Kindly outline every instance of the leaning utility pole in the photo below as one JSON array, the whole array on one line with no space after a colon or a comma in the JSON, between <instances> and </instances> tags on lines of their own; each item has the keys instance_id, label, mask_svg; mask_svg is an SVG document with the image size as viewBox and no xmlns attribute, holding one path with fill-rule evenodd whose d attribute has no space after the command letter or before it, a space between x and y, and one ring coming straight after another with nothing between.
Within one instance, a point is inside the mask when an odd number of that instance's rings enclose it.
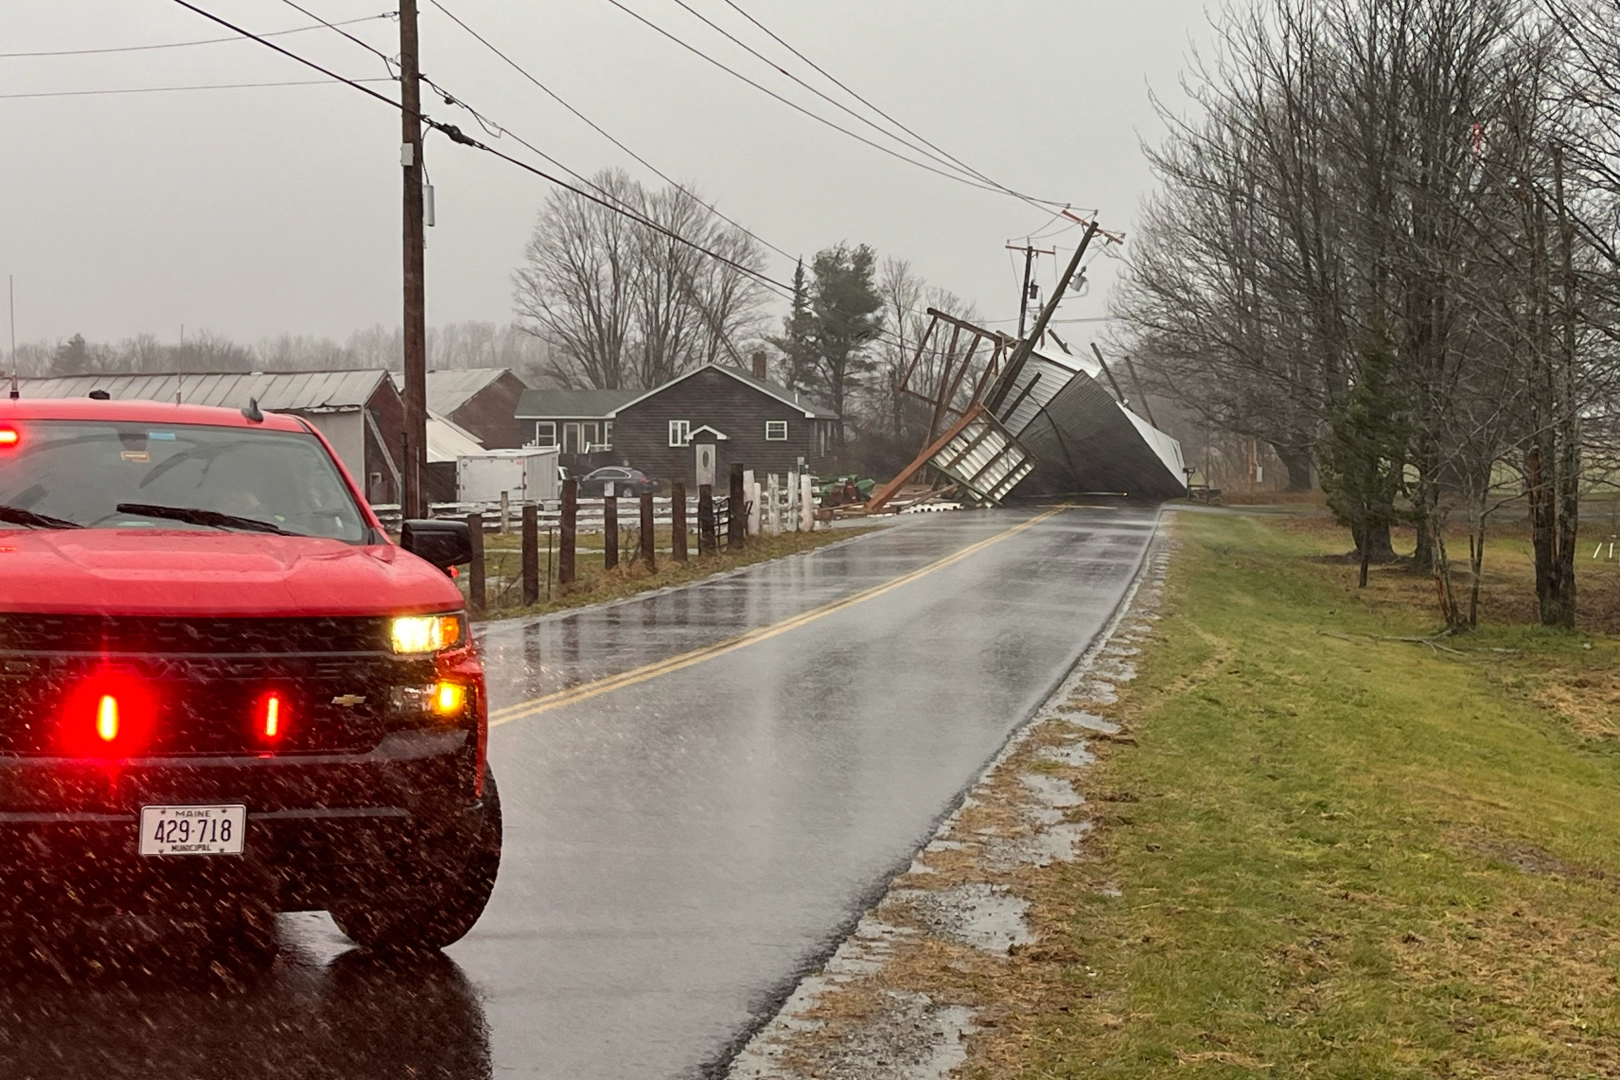
<instances>
[{"instance_id":1,"label":"leaning utility pole","mask_svg":"<svg viewBox=\"0 0 1620 1080\"><path fill-rule=\"evenodd\" d=\"M404 461L400 462L403 481L402 516L407 519L428 517L428 500L423 479L426 473L426 348L424 200L419 48L416 0L403 0L399 3L403 197L403 397L405 412Z\"/></svg>"}]
</instances>

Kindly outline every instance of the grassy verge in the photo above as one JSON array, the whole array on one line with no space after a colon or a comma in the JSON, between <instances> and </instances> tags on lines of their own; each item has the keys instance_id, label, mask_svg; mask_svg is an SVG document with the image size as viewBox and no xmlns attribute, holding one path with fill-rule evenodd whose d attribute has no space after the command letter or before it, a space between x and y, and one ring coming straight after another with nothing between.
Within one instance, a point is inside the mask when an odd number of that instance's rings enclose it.
<instances>
[{"instance_id":1,"label":"grassy verge","mask_svg":"<svg viewBox=\"0 0 1620 1080\"><path fill-rule=\"evenodd\" d=\"M636 543L633 535L622 545L620 566L606 571L600 536L582 536L582 549L576 553L576 582L566 587L558 585L542 539L540 563L542 601L533 605L521 604L521 546L517 536L486 536L487 618L495 619L540 614L632 596L642 592L698 581L718 573L814 549L875 530L871 527L751 537L743 550L698 557L695 533L691 538L687 563L675 562L668 551L672 538L665 528L657 538L656 571L633 559ZM549 598L544 583L548 576L552 578ZM467 578L459 579L465 594Z\"/></svg>"},{"instance_id":2,"label":"grassy verge","mask_svg":"<svg viewBox=\"0 0 1620 1080\"><path fill-rule=\"evenodd\" d=\"M1067 934L1015 958L1003 991L1021 1007L987 1036L996 1049L976 1059L1012 1062L1027 1077L1290 1076L1620 1076L1620 813L1620 744L1612 718L1620 693L1615 640L1500 625L1452 642L1456 654L1397 639L1432 633L1433 611L1393 578L1367 594L1355 590L1352 567L1326 559L1344 539L1276 519L1184 514L1160 631L1112 714L1136 744L1105 743L1083 782L1097 824L1086 861L1042 873L1031 895L1042 923L1067 926Z\"/></svg>"}]
</instances>

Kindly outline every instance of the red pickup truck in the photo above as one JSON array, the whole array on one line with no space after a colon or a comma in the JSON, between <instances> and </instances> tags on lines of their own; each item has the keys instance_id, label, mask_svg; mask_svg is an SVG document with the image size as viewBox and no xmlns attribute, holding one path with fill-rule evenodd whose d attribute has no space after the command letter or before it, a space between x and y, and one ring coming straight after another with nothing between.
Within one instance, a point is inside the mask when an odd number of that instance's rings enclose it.
<instances>
[{"instance_id":1,"label":"red pickup truck","mask_svg":"<svg viewBox=\"0 0 1620 1080\"><path fill-rule=\"evenodd\" d=\"M322 434L296 416L140 401L0 399L0 921L127 914L169 917L215 941L241 929L247 912L326 910L353 941L376 948L439 948L460 938L475 924L493 889L502 849L499 800L486 760L487 710L484 676L450 567L470 557L465 525L407 521L400 546L392 543Z\"/></svg>"}]
</instances>

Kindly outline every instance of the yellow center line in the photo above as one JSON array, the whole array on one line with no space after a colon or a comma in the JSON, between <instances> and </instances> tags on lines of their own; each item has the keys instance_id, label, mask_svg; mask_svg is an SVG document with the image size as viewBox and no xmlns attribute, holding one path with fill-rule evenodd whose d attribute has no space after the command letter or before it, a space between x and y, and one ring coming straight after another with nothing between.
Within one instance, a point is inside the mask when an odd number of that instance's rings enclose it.
<instances>
[{"instance_id":1,"label":"yellow center line","mask_svg":"<svg viewBox=\"0 0 1620 1080\"><path fill-rule=\"evenodd\" d=\"M963 560L992 545L1024 531L1068 509L1070 504L1063 504L906 574L773 624L757 628L697 649L597 680L492 711L489 719L492 727L531 717L562 706L572 704L681 670L769 639L890 592Z\"/></svg>"}]
</instances>

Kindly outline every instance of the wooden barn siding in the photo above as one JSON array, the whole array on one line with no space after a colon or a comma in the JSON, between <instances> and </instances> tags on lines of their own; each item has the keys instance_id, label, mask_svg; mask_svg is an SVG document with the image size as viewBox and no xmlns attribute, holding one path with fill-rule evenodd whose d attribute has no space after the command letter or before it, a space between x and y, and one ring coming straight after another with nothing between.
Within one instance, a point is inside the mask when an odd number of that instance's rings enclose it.
<instances>
[{"instance_id":1,"label":"wooden barn siding","mask_svg":"<svg viewBox=\"0 0 1620 1080\"><path fill-rule=\"evenodd\" d=\"M614 422L613 459L627 462L659 480L695 482L695 449L668 446L668 422L688 419L693 429L707 425L730 436L728 440L717 444L717 483L723 485L731 464L736 461L760 474L789 472L802 455L811 471L820 471L826 461L818 455L817 425L824 422L808 418L799 410L722 373L705 370L640 402L619 410ZM787 420L788 440L784 442L765 441L766 420Z\"/></svg>"},{"instance_id":2,"label":"wooden barn siding","mask_svg":"<svg viewBox=\"0 0 1620 1080\"><path fill-rule=\"evenodd\" d=\"M526 387L515 375L507 371L467 401L448 418L479 438L487 449L516 448L533 438L534 426L532 421L517 421L515 414L518 402Z\"/></svg>"},{"instance_id":3,"label":"wooden barn siding","mask_svg":"<svg viewBox=\"0 0 1620 1080\"><path fill-rule=\"evenodd\" d=\"M376 421L377 428L388 441L388 452L397 468L403 469L403 438L405 431L405 419L403 401L390 380L383 379L365 406ZM369 499L372 494L369 488L369 474L376 471L382 474L384 487L387 493L381 501L396 502L401 500L402 494L395 486L393 474L369 425L361 417L364 428L365 462L366 475L355 478Z\"/></svg>"}]
</instances>

